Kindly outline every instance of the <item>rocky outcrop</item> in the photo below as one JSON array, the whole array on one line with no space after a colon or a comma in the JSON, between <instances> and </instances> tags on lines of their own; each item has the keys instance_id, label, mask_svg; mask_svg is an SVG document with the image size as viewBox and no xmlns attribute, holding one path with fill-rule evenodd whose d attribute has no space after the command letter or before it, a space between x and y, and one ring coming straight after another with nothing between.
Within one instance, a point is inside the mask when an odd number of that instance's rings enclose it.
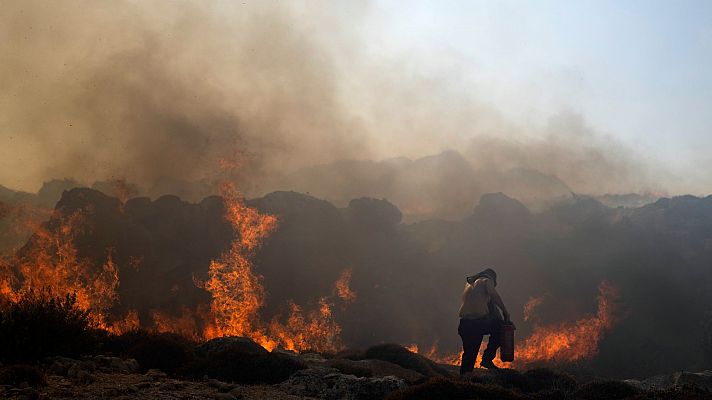
<instances>
[{"instance_id":1,"label":"rocky outcrop","mask_svg":"<svg viewBox=\"0 0 712 400\"><path fill-rule=\"evenodd\" d=\"M690 372L682 371L671 374L658 375L642 380L630 379L623 381L642 390L652 390L669 389L677 387L692 387L712 392L712 371L707 370L699 372Z\"/></svg>"},{"instance_id":2,"label":"rocky outcrop","mask_svg":"<svg viewBox=\"0 0 712 400\"><path fill-rule=\"evenodd\" d=\"M327 368L311 368L297 372L279 386L285 392L293 395L314 397L329 400L362 400L381 399L392 392L406 387L405 382L401 379L392 376L368 378L342 374L337 369Z\"/></svg>"}]
</instances>

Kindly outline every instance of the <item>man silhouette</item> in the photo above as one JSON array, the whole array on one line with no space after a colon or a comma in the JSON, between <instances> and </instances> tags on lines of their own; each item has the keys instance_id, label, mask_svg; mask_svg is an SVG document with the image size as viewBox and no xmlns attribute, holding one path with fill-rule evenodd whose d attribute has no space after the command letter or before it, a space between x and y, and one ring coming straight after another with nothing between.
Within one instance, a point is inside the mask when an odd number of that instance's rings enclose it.
<instances>
[{"instance_id":1,"label":"man silhouette","mask_svg":"<svg viewBox=\"0 0 712 400\"><path fill-rule=\"evenodd\" d=\"M510 321L510 315L496 289L497 281L496 271L488 268L478 274L467 277L467 282L462 297L462 304L459 311L460 320L458 328L458 333L462 339L463 351L460 370L460 374L465 374L473 371L481 343L484 335L490 334L488 345L483 354L480 366L490 369L497 369L493 362L496 353L501 344L501 336L503 320L497 308L501 310L505 321Z\"/></svg>"}]
</instances>

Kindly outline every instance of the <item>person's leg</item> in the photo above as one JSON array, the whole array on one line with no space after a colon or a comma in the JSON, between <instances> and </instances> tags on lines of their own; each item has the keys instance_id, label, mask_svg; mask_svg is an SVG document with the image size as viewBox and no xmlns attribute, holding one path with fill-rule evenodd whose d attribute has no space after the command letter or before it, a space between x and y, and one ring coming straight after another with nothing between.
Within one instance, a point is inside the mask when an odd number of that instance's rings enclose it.
<instances>
[{"instance_id":1,"label":"person's leg","mask_svg":"<svg viewBox=\"0 0 712 400\"><path fill-rule=\"evenodd\" d=\"M480 330L475 327L469 320L460 320L460 324L458 328L458 332L462 340L463 346L463 352L460 369L460 374L465 374L473 371L483 336Z\"/></svg>"},{"instance_id":2,"label":"person's leg","mask_svg":"<svg viewBox=\"0 0 712 400\"><path fill-rule=\"evenodd\" d=\"M490 333L488 341L488 345L483 353L482 359L480 364L484 366L489 366L493 365L492 362L496 355L497 351L501 346L502 338L502 330L500 324L494 324L494 326Z\"/></svg>"}]
</instances>

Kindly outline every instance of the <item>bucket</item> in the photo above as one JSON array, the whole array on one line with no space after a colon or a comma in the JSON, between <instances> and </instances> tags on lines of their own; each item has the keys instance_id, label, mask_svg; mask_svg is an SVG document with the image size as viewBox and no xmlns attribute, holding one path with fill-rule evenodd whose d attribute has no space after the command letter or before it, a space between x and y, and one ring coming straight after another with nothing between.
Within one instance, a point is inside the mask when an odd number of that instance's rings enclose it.
<instances>
[{"instance_id":1,"label":"bucket","mask_svg":"<svg viewBox=\"0 0 712 400\"><path fill-rule=\"evenodd\" d=\"M510 362L514 361L514 332L516 328L513 324L509 323L502 324L502 339L500 351L500 360L503 362Z\"/></svg>"}]
</instances>

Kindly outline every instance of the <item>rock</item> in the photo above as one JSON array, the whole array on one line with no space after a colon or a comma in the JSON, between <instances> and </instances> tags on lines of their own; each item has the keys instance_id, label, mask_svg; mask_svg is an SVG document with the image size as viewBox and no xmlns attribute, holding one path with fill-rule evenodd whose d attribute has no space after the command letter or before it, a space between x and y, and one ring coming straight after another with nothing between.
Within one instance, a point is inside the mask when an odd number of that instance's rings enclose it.
<instances>
[{"instance_id":1,"label":"rock","mask_svg":"<svg viewBox=\"0 0 712 400\"><path fill-rule=\"evenodd\" d=\"M88 372L84 370L80 370L77 374L76 377L77 381L78 381L83 384L87 384L90 383L94 381L94 377Z\"/></svg>"},{"instance_id":2,"label":"rock","mask_svg":"<svg viewBox=\"0 0 712 400\"><path fill-rule=\"evenodd\" d=\"M238 399L242 399L244 396L244 390L243 388L238 386L229 391L229 394L233 395L234 397Z\"/></svg>"},{"instance_id":3,"label":"rock","mask_svg":"<svg viewBox=\"0 0 712 400\"><path fill-rule=\"evenodd\" d=\"M145 374L145 375L153 380L158 380L167 378L167 374L157 369L149 369Z\"/></svg>"},{"instance_id":4,"label":"rock","mask_svg":"<svg viewBox=\"0 0 712 400\"><path fill-rule=\"evenodd\" d=\"M170 382L166 382L162 383L158 386L159 390L170 391L174 391L178 389L178 388L174 383Z\"/></svg>"},{"instance_id":5,"label":"rock","mask_svg":"<svg viewBox=\"0 0 712 400\"><path fill-rule=\"evenodd\" d=\"M70 378L76 379L81 369L80 365L78 363L74 363L76 364L73 364L68 368L66 376Z\"/></svg>"},{"instance_id":6,"label":"rock","mask_svg":"<svg viewBox=\"0 0 712 400\"><path fill-rule=\"evenodd\" d=\"M396 364L387 361L370 359L368 360L361 360L355 361L347 359L334 359L326 361L325 366L336 368L345 374L349 374L348 368L354 368L354 370L366 370L370 372L370 377L378 377L393 376L402 379L408 383L413 383L424 378L424 375L416 371L404 368Z\"/></svg>"},{"instance_id":7,"label":"rock","mask_svg":"<svg viewBox=\"0 0 712 400\"><path fill-rule=\"evenodd\" d=\"M268 354L269 352L251 339L243 337L222 337L207 341L196 348L195 351L196 356L201 357L210 357L229 350L247 354Z\"/></svg>"},{"instance_id":8,"label":"rock","mask_svg":"<svg viewBox=\"0 0 712 400\"><path fill-rule=\"evenodd\" d=\"M123 361L125 366L129 371L129 372L134 373L138 371L140 367L138 361L134 359L130 358Z\"/></svg>"},{"instance_id":9,"label":"rock","mask_svg":"<svg viewBox=\"0 0 712 400\"><path fill-rule=\"evenodd\" d=\"M147 382L140 382L135 385L138 389L144 389L148 388L152 386L152 384L153 383L145 381Z\"/></svg>"},{"instance_id":10,"label":"rock","mask_svg":"<svg viewBox=\"0 0 712 400\"><path fill-rule=\"evenodd\" d=\"M301 353L303 354L298 354L298 358L305 363L310 366L322 366L327 361L324 357L319 354L315 353ZM290 355L295 355L290 353L286 353Z\"/></svg>"},{"instance_id":11,"label":"rock","mask_svg":"<svg viewBox=\"0 0 712 400\"><path fill-rule=\"evenodd\" d=\"M675 375L666 374L662 375L657 375L640 381L638 386L635 382L627 382L629 381L633 381L635 380L630 380L624 381L632 385L643 389L644 390L654 390L665 389L669 388L674 385L675 381L674 376Z\"/></svg>"},{"instance_id":12,"label":"rock","mask_svg":"<svg viewBox=\"0 0 712 400\"><path fill-rule=\"evenodd\" d=\"M290 378L278 386L283 390L292 395L313 397L330 400L353 400L380 399L392 392L407 387L402 379L392 376L372 378L361 378L351 375L340 374L338 370L331 368L312 368L295 372Z\"/></svg>"},{"instance_id":13,"label":"rock","mask_svg":"<svg viewBox=\"0 0 712 400\"><path fill-rule=\"evenodd\" d=\"M208 386L218 389L218 391L223 392L228 392L235 388L235 385L234 385L227 383L214 379L207 379L205 380Z\"/></svg>"},{"instance_id":14,"label":"rock","mask_svg":"<svg viewBox=\"0 0 712 400\"><path fill-rule=\"evenodd\" d=\"M217 393L214 398L217 400L238 400L239 398L229 393Z\"/></svg>"},{"instance_id":15,"label":"rock","mask_svg":"<svg viewBox=\"0 0 712 400\"><path fill-rule=\"evenodd\" d=\"M689 372L679 372L674 374L674 386L691 386L708 391L712 391L712 371L704 371L695 373Z\"/></svg>"},{"instance_id":16,"label":"rock","mask_svg":"<svg viewBox=\"0 0 712 400\"><path fill-rule=\"evenodd\" d=\"M640 390L646 390L643 384L643 382L635 379L625 379L627 380L623 380L623 382L636 388Z\"/></svg>"},{"instance_id":17,"label":"rock","mask_svg":"<svg viewBox=\"0 0 712 400\"><path fill-rule=\"evenodd\" d=\"M69 368L80 361L64 357L49 357L44 361L47 366L47 372L54 375L63 376L67 376Z\"/></svg>"},{"instance_id":18,"label":"rock","mask_svg":"<svg viewBox=\"0 0 712 400\"><path fill-rule=\"evenodd\" d=\"M85 369L92 371L91 364L93 363L95 369L97 369L103 372L112 373L132 373L138 371L139 366L136 360L132 359L127 359L125 360L118 357L101 356L101 355L84 361L82 365L86 365Z\"/></svg>"},{"instance_id":19,"label":"rock","mask_svg":"<svg viewBox=\"0 0 712 400\"><path fill-rule=\"evenodd\" d=\"M80 363L81 368L87 371L92 372L96 371L97 367L96 363L92 360L85 360Z\"/></svg>"},{"instance_id":20,"label":"rock","mask_svg":"<svg viewBox=\"0 0 712 400\"><path fill-rule=\"evenodd\" d=\"M39 392L31 387L27 387L18 391L18 395L25 398L32 400L40 398L39 397Z\"/></svg>"},{"instance_id":21,"label":"rock","mask_svg":"<svg viewBox=\"0 0 712 400\"><path fill-rule=\"evenodd\" d=\"M218 380L209 378L205 380L205 381L207 385L212 387L217 388L221 387L224 383Z\"/></svg>"}]
</instances>

